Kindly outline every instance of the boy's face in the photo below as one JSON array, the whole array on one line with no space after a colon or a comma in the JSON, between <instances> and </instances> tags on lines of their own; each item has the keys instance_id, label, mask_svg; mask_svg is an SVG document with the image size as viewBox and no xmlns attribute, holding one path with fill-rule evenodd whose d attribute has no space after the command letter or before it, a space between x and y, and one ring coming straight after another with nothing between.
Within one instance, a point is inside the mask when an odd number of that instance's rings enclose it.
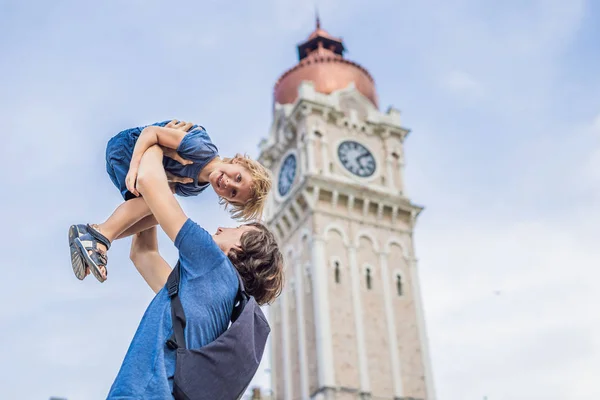
<instances>
[{"instance_id":1,"label":"boy's face","mask_svg":"<svg viewBox=\"0 0 600 400\"><path fill-rule=\"evenodd\" d=\"M243 205L251 198L252 177L247 169L234 161L233 163L221 163L209 176L209 182L216 193L220 196L226 199L229 203Z\"/></svg>"},{"instance_id":2,"label":"boy's face","mask_svg":"<svg viewBox=\"0 0 600 400\"><path fill-rule=\"evenodd\" d=\"M241 238L243 234L251 230L255 230L256 228L252 226L248 225L242 225L236 228L229 228L219 227L214 235L212 235L213 239L224 253L227 255L232 248L241 246Z\"/></svg>"}]
</instances>

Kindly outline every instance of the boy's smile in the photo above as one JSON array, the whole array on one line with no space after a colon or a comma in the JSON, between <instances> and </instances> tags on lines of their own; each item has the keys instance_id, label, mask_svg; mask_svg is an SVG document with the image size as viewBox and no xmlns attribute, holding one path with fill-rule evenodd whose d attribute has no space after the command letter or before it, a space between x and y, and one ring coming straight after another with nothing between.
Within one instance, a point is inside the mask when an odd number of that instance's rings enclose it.
<instances>
[{"instance_id":1,"label":"boy's smile","mask_svg":"<svg viewBox=\"0 0 600 400\"><path fill-rule=\"evenodd\" d=\"M234 163L230 164L226 163L220 163L209 175L209 182L217 194L225 199L230 203L235 204L245 204L251 196L251 176L248 170L239 164Z\"/></svg>"}]
</instances>

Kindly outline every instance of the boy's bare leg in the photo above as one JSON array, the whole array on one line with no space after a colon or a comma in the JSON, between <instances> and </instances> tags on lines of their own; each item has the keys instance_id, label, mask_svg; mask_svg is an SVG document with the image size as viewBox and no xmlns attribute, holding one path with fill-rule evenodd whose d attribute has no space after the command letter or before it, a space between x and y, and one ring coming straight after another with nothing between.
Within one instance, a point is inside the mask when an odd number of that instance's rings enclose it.
<instances>
[{"instance_id":1,"label":"boy's bare leg","mask_svg":"<svg viewBox=\"0 0 600 400\"><path fill-rule=\"evenodd\" d=\"M154 216L150 214L128 228L117 236L116 239L120 239L136 234L143 232L153 227L158 225L158 222ZM190 183L194 181L189 178L185 178L173 175L166 171L167 176L170 180L169 185L172 193L176 193L175 188L177 183Z\"/></svg>"},{"instance_id":2,"label":"boy's bare leg","mask_svg":"<svg viewBox=\"0 0 600 400\"><path fill-rule=\"evenodd\" d=\"M122 233L146 217L151 216L151 211L142 197L132 199L121 204L105 222L97 225L93 225L99 232L107 238L109 242L114 241ZM97 247L101 252L106 252L107 248L101 242L97 242ZM99 266L102 275L106 275L106 266ZM86 275L89 275L89 269L87 269ZM148 220L146 224L152 221ZM90 255L93 253L88 251Z\"/></svg>"},{"instance_id":3,"label":"boy's bare leg","mask_svg":"<svg viewBox=\"0 0 600 400\"><path fill-rule=\"evenodd\" d=\"M119 235L116 239L121 239L133 235L143 232L159 224L156 219L153 215L150 215L145 217L127 229Z\"/></svg>"},{"instance_id":4,"label":"boy's bare leg","mask_svg":"<svg viewBox=\"0 0 600 400\"><path fill-rule=\"evenodd\" d=\"M143 198L139 197L127 201L121 204L106 221L95 226L111 243L125 231L152 213ZM101 243L100 246L104 247Z\"/></svg>"}]
</instances>

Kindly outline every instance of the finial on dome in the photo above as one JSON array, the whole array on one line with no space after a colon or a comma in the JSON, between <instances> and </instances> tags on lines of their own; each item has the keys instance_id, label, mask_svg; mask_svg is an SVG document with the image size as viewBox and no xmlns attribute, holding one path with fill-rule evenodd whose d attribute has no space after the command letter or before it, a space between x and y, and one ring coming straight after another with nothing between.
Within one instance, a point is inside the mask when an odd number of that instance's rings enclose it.
<instances>
[{"instance_id":1,"label":"finial on dome","mask_svg":"<svg viewBox=\"0 0 600 400\"><path fill-rule=\"evenodd\" d=\"M315 9L316 21L316 28L317 30L321 28L320 22L319 11L318 13L318 8Z\"/></svg>"}]
</instances>

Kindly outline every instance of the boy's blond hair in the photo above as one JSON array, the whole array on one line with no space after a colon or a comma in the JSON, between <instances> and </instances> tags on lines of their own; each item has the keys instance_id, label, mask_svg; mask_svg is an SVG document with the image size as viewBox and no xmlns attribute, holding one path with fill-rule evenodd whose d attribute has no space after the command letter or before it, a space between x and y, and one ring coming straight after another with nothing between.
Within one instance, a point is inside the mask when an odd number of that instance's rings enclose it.
<instances>
[{"instance_id":1,"label":"boy's blond hair","mask_svg":"<svg viewBox=\"0 0 600 400\"><path fill-rule=\"evenodd\" d=\"M259 162L252 159L246 154L243 155L238 153L232 158L222 158L223 162L232 164L235 163L244 167L250 174L252 181L250 199L244 204L238 204L230 203L221 196L218 202L226 208L231 207L230 212L233 219L245 221L256 220L261 219L267 198L272 186L272 181L270 172Z\"/></svg>"}]
</instances>

